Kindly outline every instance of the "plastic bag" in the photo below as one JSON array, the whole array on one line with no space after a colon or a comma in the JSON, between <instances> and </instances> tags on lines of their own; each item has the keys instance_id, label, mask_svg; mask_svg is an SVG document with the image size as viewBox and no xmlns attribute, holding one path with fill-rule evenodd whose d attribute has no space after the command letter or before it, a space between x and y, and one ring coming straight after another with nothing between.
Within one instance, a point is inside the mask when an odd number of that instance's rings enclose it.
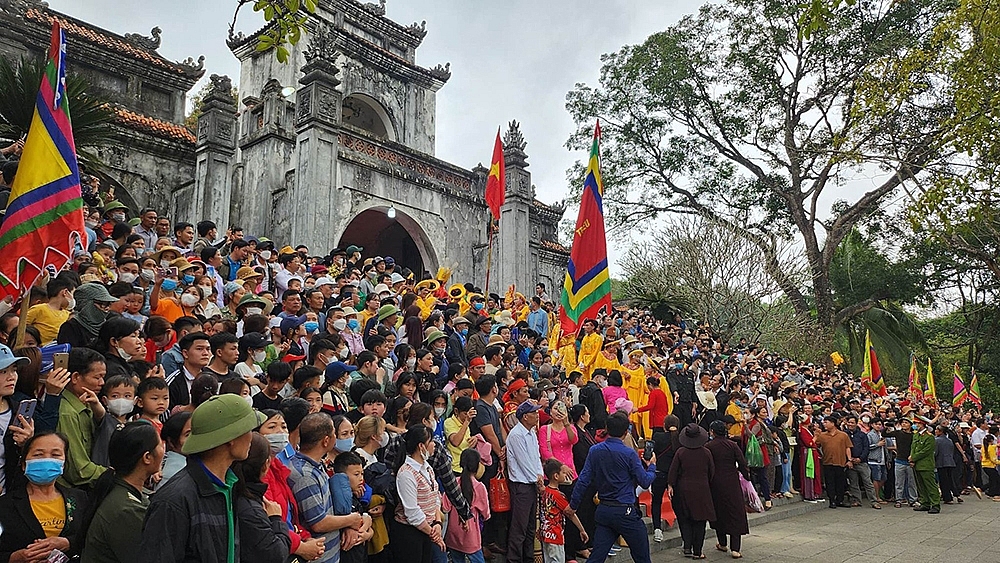
<instances>
[{"instance_id":1,"label":"plastic bag","mask_svg":"<svg viewBox=\"0 0 1000 563\"><path fill-rule=\"evenodd\" d=\"M747 513L759 513L764 512L764 507L753 485L740 474L739 478Z\"/></svg>"},{"instance_id":2,"label":"plastic bag","mask_svg":"<svg viewBox=\"0 0 1000 563\"><path fill-rule=\"evenodd\" d=\"M749 467L756 468L764 467L764 457L759 443L755 435L749 433L745 454L746 460Z\"/></svg>"}]
</instances>

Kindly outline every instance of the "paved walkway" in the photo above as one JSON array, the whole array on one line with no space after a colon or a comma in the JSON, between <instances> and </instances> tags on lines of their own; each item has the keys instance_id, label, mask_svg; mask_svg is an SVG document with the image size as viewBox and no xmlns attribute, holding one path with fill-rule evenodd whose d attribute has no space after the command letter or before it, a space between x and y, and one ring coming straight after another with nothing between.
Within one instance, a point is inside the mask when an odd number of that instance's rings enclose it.
<instances>
[{"instance_id":1,"label":"paved walkway","mask_svg":"<svg viewBox=\"0 0 1000 563\"><path fill-rule=\"evenodd\" d=\"M1000 503L966 496L963 504L943 505L942 514L930 515L907 508L896 509L889 505L881 510L858 508L823 509L787 519L758 526L751 525L751 535L743 539L743 561L758 561L770 563L825 563L946 562L1000 562ZM733 561L729 554L715 551L715 532L709 528L706 538L706 561ZM655 563L690 561L682 556L679 548L669 548L652 555ZM622 563L630 560L628 552L624 551L611 562Z\"/></svg>"}]
</instances>

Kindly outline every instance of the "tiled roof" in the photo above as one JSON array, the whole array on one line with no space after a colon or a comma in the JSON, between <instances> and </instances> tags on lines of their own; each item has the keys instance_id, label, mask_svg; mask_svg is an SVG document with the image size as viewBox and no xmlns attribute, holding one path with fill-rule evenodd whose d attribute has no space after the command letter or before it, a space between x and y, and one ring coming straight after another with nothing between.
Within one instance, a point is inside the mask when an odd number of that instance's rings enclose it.
<instances>
[{"instance_id":1,"label":"tiled roof","mask_svg":"<svg viewBox=\"0 0 1000 563\"><path fill-rule=\"evenodd\" d=\"M538 244L543 248L554 251L569 254L571 250L557 242L547 240L543 240Z\"/></svg>"},{"instance_id":2,"label":"tiled roof","mask_svg":"<svg viewBox=\"0 0 1000 563\"><path fill-rule=\"evenodd\" d=\"M73 36L88 42L171 71L180 74L184 74L186 69L146 49L139 47L112 33L93 26L86 25L82 22L53 14L36 8L26 10L26 19L51 26L53 20L57 20L69 36Z\"/></svg>"},{"instance_id":3,"label":"tiled roof","mask_svg":"<svg viewBox=\"0 0 1000 563\"><path fill-rule=\"evenodd\" d=\"M196 136L186 127L139 114L123 108L115 109L117 123L129 128L144 132L157 137L191 144L195 144L197 140Z\"/></svg>"}]
</instances>

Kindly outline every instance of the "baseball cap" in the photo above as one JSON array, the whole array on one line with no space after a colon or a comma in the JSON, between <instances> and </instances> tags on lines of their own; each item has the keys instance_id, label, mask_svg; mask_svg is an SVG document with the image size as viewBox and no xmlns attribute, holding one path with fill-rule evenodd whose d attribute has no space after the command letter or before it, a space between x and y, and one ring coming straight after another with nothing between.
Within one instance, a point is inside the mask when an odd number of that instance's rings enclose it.
<instances>
[{"instance_id":1,"label":"baseball cap","mask_svg":"<svg viewBox=\"0 0 1000 563\"><path fill-rule=\"evenodd\" d=\"M243 335L240 339L240 347L247 349L262 349L267 346L268 342L262 334L257 332L251 332Z\"/></svg>"},{"instance_id":2,"label":"baseball cap","mask_svg":"<svg viewBox=\"0 0 1000 563\"><path fill-rule=\"evenodd\" d=\"M531 413L536 412L542 408L540 406L529 399L521 403L517 408L516 413L516 417L519 419L525 415Z\"/></svg>"},{"instance_id":3,"label":"baseball cap","mask_svg":"<svg viewBox=\"0 0 1000 563\"><path fill-rule=\"evenodd\" d=\"M281 320L279 327L282 333L295 329L306 322L306 317L307 316L303 315L298 317L287 317Z\"/></svg>"},{"instance_id":4,"label":"baseball cap","mask_svg":"<svg viewBox=\"0 0 1000 563\"><path fill-rule=\"evenodd\" d=\"M325 276L318 278L314 284L314 288L318 288L323 286L336 285L335 281L328 277Z\"/></svg>"},{"instance_id":5,"label":"baseball cap","mask_svg":"<svg viewBox=\"0 0 1000 563\"><path fill-rule=\"evenodd\" d=\"M358 369L356 366L350 365L339 361L335 361L326 366L325 373L325 381L337 381L346 373L354 372Z\"/></svg>"},{"instance_id":6,"label":"baseball cap","mask_svg":"<svg viewBox=\"0 0 1000 563\"><path fill-rule=\"evenodd\" d=\"M30 362L30 359L26 357L19 357L14 355L12 351L8 346L0 344L0 369L7 369L10 365L22 362Z\"/></svg>"},{"instance_id":7,"label":"baseball cap","mask_svg":"<svg viewBox=\"0 0 1000 563\"><path fill-rule=\"evenodd\" d=\"M225 444L253 430L267 419L264 414L254 410L240 395L228 393L211 397L196 408L190 419L191 433L181 451L186 455L201 453Z\"/></svg>"}]
</instances>

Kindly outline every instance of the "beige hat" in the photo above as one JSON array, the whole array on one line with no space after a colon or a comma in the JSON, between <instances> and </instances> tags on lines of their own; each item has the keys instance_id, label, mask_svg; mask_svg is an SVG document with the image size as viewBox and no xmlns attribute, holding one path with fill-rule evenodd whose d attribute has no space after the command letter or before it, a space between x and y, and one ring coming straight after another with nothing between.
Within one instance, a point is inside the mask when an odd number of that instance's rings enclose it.
<instances>
[{"instance_id":1,"label":"beige hat","mask_svg":"<svg viewBox=\"0 0 1000 563\"><path fill-rule=\"evenodd\" d=\"M715 394L709 391L701 391L697 393L698 401L704 408L712 410L717 410L718 406L717 400Z\"/></svg>"}]
</instances>

